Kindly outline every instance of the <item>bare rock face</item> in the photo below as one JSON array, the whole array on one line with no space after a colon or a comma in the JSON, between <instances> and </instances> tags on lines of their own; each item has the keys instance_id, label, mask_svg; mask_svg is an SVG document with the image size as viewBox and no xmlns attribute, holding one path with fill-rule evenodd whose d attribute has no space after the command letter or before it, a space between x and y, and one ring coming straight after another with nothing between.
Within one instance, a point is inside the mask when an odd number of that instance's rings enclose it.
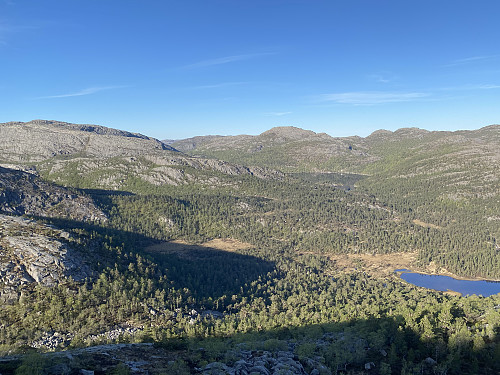
<instances>
[{"instance_id":1,"label":"bare rock face","mask_svg":"<svg viewBox=\"0 0 500 375\"><path fill-rule=\"evenodd\" d=\"M70 245L71 235L67 232L26 218L9 216L0 214L0 301L5 302L17 299L25 291L31 289L34 285L53 286L71 277L74 281L82 281L95 275L81 253Z\"/></svg>"},{"instance_id":2,"label":"bare rock face","mask_svg":"<svg viewBox=\"0 0 500 375\"><path fill-rule=\"evenodd\" d=\"M27 215L45 217L55 217L88 222L105 222L107 218L103 211L96 206L91 198L74 191L44 181L35 175L20 171L0 167L0 303L14 301L24 293L30 291L35 285L54 286L70 278L78 282L93 276L93 272L81 253L74 246L75 242L68 232L23 217L4 215Z\"/></svg>"},{"instance_id":3,"label":"bare rock face","mask_svg":"<svg viewBox=\"0 0 500 375\"><path fill-rule=\"evenodd\" d=\"M27 163L41 161L56 156L83 154L101 157L109 157L133 154L137 155L155 150L165 150L176 151L173 148L155 139L140 134L127 132L96 125L81 125L55 121L35 120L26 123L20 122L12 122L0 124L0 160L7 160L14 163Z\"/></svg>"},{"instance_id":4,"label":"bare rock face","mask_svg":"<svg viewBox=\"0 0 500 375\"><path fill-rule=\"evenodd\" d=\"M251 175L263 179L281 179L284 177L284 173L269 168L254 166L249 167L231 163L225 161L214 159L209 159L193 157L188 157L182 154L170 157L166 157L162 155L153 154L145 156L146 159L159 166L157 169L161 169L168 170L168 174L174 173L168 169L164 169L164 166L190 167L198 170L215 171L229 175ZM177 174L177 176L180 180L181 175ZM177 169L177 171L182 171L182 169ZM182 177L185 177L183 173Z\"/></svg>"},{"instance_id":5,"label":"bare rock face","mask_svg":"<svg viewBox=\"0 0 500 375\"><path fill-rule=\"evenodd\" d=\"M0 212L18 215L29 215L51 217L59 217L81 221L102 222L108 220L103 211L96 207L91 198L59 186L45 182L38 177L32 174L6 168L0 167Z\"/></svg>"},{"instance_id":6,"label":"bare rock face","mask_svg":"<svg viewBox=\"0 0 500 375\"><path fill-rule=\"evenodd\" d=\"M0 165L7 167L32 173L38 173L55 182L73 186L117 190L126 186L128 178L136 178L153 185L179 185L196 182L212 185L217 184L219 173L230 175L248 175L266 179L282 178L284 174L262 167L247 167L223 161L191 157L180 152L159 140L142 135L96 125L85 125L54 121L36 120L28 122L12 122L0 124ZM17 199L26 200L26 197L9 196L8 200ZM23 207L32 207L34 202L30 202ZM192 169L202 171L201 175Z\"/></svg>"}]
</instances>

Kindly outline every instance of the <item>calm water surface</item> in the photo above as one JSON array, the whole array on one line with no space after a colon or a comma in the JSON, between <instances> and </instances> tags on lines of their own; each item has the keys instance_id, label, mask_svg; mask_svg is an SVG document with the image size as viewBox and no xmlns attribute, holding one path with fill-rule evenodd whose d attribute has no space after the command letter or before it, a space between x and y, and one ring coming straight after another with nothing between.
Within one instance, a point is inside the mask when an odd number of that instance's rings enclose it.
<instances>
[{"instance_id":1,"label":"calm water surface","mask_svg":"<svg viewBox=\"0 0 500 375\"><path fill-rule=\"evenodd\" d=\"M404 269L400 269L395 272L402 272L401 278L410 283L418 286L441 291L445 291L449 290L461 293L463 295L471 295L475 294L477 295L488 296L500 293L500 282L497 282L481 280L474 281L468 280L458 280L448 276L422 274L418 273L408 272L409 270Z\"/></svg>"}]
</instances>

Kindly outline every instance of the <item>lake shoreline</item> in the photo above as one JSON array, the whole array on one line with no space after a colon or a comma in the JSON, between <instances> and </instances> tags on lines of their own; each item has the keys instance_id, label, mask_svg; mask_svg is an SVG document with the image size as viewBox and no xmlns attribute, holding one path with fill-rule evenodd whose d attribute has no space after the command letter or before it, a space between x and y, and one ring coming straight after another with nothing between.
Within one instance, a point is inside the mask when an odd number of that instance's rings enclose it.
<instances>
[{"instance_id":1,"label":"lake shoreline","mask_svg":"<svg viewBox=\"0 0 500 375\"><path fill-rule=\"evenodd\" d=\"M400 273L407 272L423 274L429 275L440 276L447 276L457 280L470 281L477 281L496 282L500 282L500 279L490 279L482 278L466 277L460 276L448 271L441 272L433 271L435 270L424 269L420 267L414 269L410 269L407 271L401 271L397 273ZM397 272L396 270L393 272Z\"/></svg>"},{"instance_id":2,"label":"lake shoreline","mask_svg":"<svg viewBox=\"0 0 500 375\"><path fill-rule=\"evenodd\" d=\"M412 285L432 290L454 295L468 296L475 295L487 297L499 294L500 292L500 282L487 280L478 280L458 279L448 275L443 275L418 272L414 272L409 269L398 269L393 272L401 279Z\"/></svg>"},{"instance_id":3,"label":"lake shoreline","mask_svg":"<svg viewBox=\"0 0 500 375\"><path fill-rule=\"evenodd\" d=\"M389 277L398 269L408 269L412 272L440 276L448 276L458 280L500 282L500 278L485 278L465 276L459 276L432 262L424 266L418 265L418 251L411 252L402 252L383 254L323 254L315 252L299 252L298 255L311 254L320 254L325 256L334 262L336 271L350 272L362 270L376 277Z\"/></svg>"}]
</instances>

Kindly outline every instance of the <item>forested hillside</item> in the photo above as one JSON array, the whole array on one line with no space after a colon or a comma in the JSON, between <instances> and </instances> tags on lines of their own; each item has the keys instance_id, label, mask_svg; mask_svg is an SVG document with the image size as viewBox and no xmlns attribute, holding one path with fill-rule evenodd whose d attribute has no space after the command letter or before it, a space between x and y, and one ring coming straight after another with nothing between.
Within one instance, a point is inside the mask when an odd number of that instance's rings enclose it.
<instances>
[{"instance_id":1,"label":"forested hillside","mask_svg":"<svg viewBox=\"0 0 500 375\"><path fill-rule=\"evenodd\" d=\"M258 136L212 137L174 142L172 148L149 137L106 128L47 122L0 124L1 165L30 172L0 168L0 277L8 296L0 308L0 351L4 354L73 350L71 357L29 356L0 359L0 374L20 373L36 363L41 372L57 373L53 366L64 364L67 375L86 368L101 373L130 373L136 367L153 374L223 373L356 374L497 374L500 369L500 295L464 297L415 287L399 279L389 263L386 272L372 272L367 261L387 254L399 258L408 253L414 259L407 266L415 270L445 272L475 278L500 279L499 156L500 126L465 132L430 132L414 129L377 132L368 137L336 138L299 129L277 128ZM100 344L154 343L155 359L146 354L133 363L102 348L90 354L79 349ZM31 153L16 137L45 129L53 133ZM341 260L360 255L350 272L341 267ZM102 156L91 144L107 146L106 155ZM50 260L40 265L23 254ZM78 274L72 266L75 262L82 265ZM38 267L31 276L31 262ZM204 156L188 156L178 150ZM11 293L17 284L19 293Z\"/></svg>"},{"instance_id":2,"label":"forested hillside","mask_svg":"<svg viewBox=\"0 0 500 375\"><path fill-rule=\"evenodd\" d=\"M384 207L398 220L393 220L401 230L389 230L386 235L385 250L371 244L362 252L379 251L418 251L422 264L433 262L458 275L499 278L500 252L500 220L498 216L500 209L500 170L498 166L500 159L500 126L496 125L473 131L443 132L430 132L419 129L401 129L395 132L378 131L366 138L354 137L338 138L290 127L276 128L257 136L213 137L198 139L188 147L190 140L176 141L173 145L194 155L210 156L229 161L275 167L282 162L281 170L292 172L292 176L298 177L324 185L343 185L349 188L356 185L358 193L373 197L379 206ZM418 234L418 225L430 233L422 236ZM414 240L407 241L399 234L403 232ZM374 240L379 236L374 233L369 236ZM370 218L365 226L371 226L373 222Z\"/></svg>"}]
</instances>

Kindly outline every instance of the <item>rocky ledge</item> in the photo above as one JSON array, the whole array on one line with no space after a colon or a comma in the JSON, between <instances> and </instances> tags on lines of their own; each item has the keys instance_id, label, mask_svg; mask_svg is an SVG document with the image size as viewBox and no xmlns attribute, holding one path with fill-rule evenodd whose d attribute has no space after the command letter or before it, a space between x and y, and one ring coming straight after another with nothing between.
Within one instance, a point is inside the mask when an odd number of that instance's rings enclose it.
<instances>
[{"instance_id":1,"label":"rocky ledge","mask_svg":"<svg viewBox=\"0 0 500 375\"><path fill-rule=\"evenodd\" d=\"M25 292L37 284L45 286L53 286L70 278L76 281L81 281L94 275L93 271L86 261L82 253L71 246L72 235L67 232L26 218L9 216L0 214L0 301L3 303L15 300Z\"/></svg>"}]
</instances>

